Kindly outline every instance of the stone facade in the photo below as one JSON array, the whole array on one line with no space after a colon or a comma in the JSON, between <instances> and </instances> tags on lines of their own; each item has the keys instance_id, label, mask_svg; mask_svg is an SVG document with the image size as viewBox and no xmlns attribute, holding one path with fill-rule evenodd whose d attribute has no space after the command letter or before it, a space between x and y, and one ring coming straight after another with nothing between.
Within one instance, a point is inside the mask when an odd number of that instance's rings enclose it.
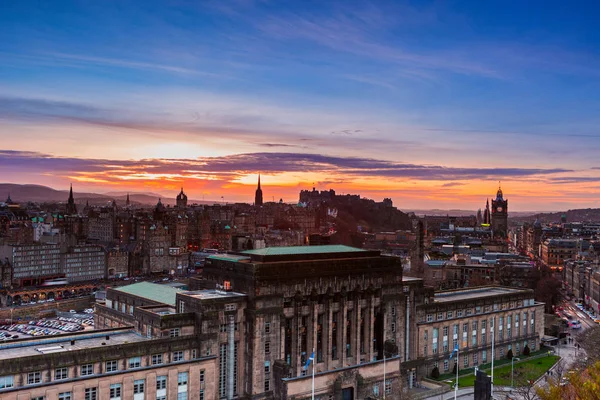
<instances>
[{"instance_id":1,"label":"stone facade","mask_svg":"<svg viewBox=\"0 0 600 400\"><path fill-rule=\"evenodd\" d=\"M494 325L495 359L503 359L511 348L515 356L522 353L525 344L533 351L539 349L540 340L544 333L544 304L534 301L534 294L532 290L493 286L477 288L443 291L433 294L427 304L423 304L418 307L417 338L416 346L419 358L422 362L423 375L429 375L436 365L442 374L452 371L454 363L449 357L455 347L459 346L459 368L467 368L491 362L492 329Z\"/></svg>"},{"instance_id":2,"label":"stone facade","mask_svg":"<svg viewBox=\"0 0 600 400\"><path fill-rule=\"evenodd\" d=\"M129 252L122 250L111 250L107 253L106 272L106 278L125 277L129 276Z\"/></svg>"}]
</instances>

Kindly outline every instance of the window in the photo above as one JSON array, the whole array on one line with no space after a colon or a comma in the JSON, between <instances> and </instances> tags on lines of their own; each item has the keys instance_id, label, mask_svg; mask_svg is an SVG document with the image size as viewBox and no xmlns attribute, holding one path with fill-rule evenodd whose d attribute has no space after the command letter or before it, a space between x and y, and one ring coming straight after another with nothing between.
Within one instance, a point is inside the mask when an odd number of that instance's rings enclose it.
<instances>
[{"instance_id":1,"label":"window","mask_svg":"<svg viewBox=\"0 0 600 400\"><path fill-rule=\"evenodd\" d=\"M175 351L177 352L173 352L173 362L176 362L184 360L184 355L183 351Z\"/></svg>"},{"instance_id":2,"label":"window","mask_svg":"<svg viewBox=\"0 0 600 400\"><path fill-rule=\"evenodd\" d=\"M265 361L264 368L265 374L269 374L270 372L270 361Z\"/></svg>"},{"instance_id":3,"label":"window","mask_svg":"<svg viewBox=\"0 0 600 400\"><path fill-rule=\"evenodd\" d=\"M268 342L265 342L264 347L264 353L266 354L270 354L270 342L266 341Z\"/></svg>"},{"instance_id":4,"label":"window","mask_svg":"<svg viewBox=\"0 0 600 400\"><path fill-rule=\"evenodd\" d=\"M28 373L27 378L27 384L36 384L41 382L41 372L34 372L32 373Z\"/></svg>"},{"instance_id":5,"label":"window","mask_svg":"<svg viewBox=\"0 0 600 400\"><path fill-rule=\"evenodd\" d=\"M424 332L424 340L427 341L428 339L428 332L426 329Z\"/></svg>"},{"instance_id":6,"label":"window","mask_svg":"<svg viewBox=\"0 0 600 400\"><path fill-rule=\"evenodd\" d=\"M156 400L166 400L166 396L158 396L157 395Z\"/></svg>"},{"instance_id":7,"label":"window","mask_svg":"<svg viewBox=\"0 0 600 400\"><path fill-rule=\"evenodd\" d=\"M167 376L157 376L156 385L156 390L166 389L167 383Z\"/></svg>"},{"instance_id":8,"label":"window","mask_svg":"<svg viewBox=\"0 0 600 400\"><path fill-rule=\"evenodd\" d=\"M396 330L396 323L394 322L391 323L391 328L392 332L394 332L395 334Z\"/></svg>"},{"instance_id":9,"label":"window","mask_svg":"<svg viewBox=\"0 0 600 400\"><path fill-rule=\"evenodd\" d=\"M265 379L264 384L264 391L266 392L270 391L270 381L269 379Z\"/></svg>"},{"instance_id":10,"label":"window","mask_svg":"<svg viewBox=\"0 0 600 400\"><path fill-rule=\"evenodd\" d=\"M201 386L204 384L205 380L205 370L201 370L200 373L200 380Z\"/></svg>"},{"instance_id":11,"label":"window","mask_svg":"<svg viewBox=\"0 0 600 400\"><path fill-rule=\"evenodd\" d=\"M392 381L390 380L386 380L385 383L385 393L387 394L391 394L392 390Z\"/></svg>"},{"instance_id":12,"label":"window","mask_svg":"<svg viewBox=\"0 0 600 400\"><path fill-rule=\"evenodd\" d=\"M443 365L444 370L446 373L449 369L449 362L446 358L446 360L444 360Z\"/></svg>"},{"instance_id":13,"label":"window","mask_svg":"<svg viewBox=\"0 0 600 400\"><path fill-rule=\"evenodd\" d=\"M447 319L449 319L453 317L453 313L452 311L448 311L447 314Z\"/></svg>"},{"instance_id":14,"label":"window","mask_svg":"<svg viewBox=\"0 0 600 400\"><path fill-rule=\"evenodd\" d=\"M188 399L188 395L187 392L181 392L177 394L177 400L186 400Z\"/></svg>"},{"instance_id":15,"label":"window","mask_svg":"<svg viewBox=\"0 0 600 400\"><path fill-rule=\"evenodd\" d=\"M426 318L426 322L432 322L433 320L433 315L431 314L427 314Z\"/></svg>"},{"instance_id":16,"label":"window","mask_svg":"<svg viewBox=\"0 0 600 400\"><path fill-rule=\"evenodd\" d=\"M446 336L447 338L449 330L448 326L445 326L443 329L443 336Z\"/></svg>"},{"instance_id":17,"label":"window","mask_svg":"<svg viewBox=\"0 0 600 400\"><path fill-rule=\"evenodd\" d=\"M97 388L93 387L95 388L86 388L84 393L85 395L84 400L97 400Z\"/></svg>"},{"instance_id":18,"label":"window","mask_svg":"<svg viewBox=\"0 0 600 400\"><path fill-rule=\"evenodd\" d=\"M437 320L443 320L443 314L442 312L438 312L437 316Z\"/></svg>"},{"instance_id":19,"label":"window","mask_svg":"<svg viewBox=\"0 0 600 400\"><path fill-rule=\"evenodd\" d=\"M463 367L468 367L469 361L468 354L464 354L466 355L463 355Z\"/></svg>"},{"instance_id":20,"label":"window","mask_svg":"<svg viewBox=\"0 0 600 400\"><path fill-rule=\"evenodd\" d=\"M457 317L459 317L459 318L463 316L463 312L462 310L458 310L457 313Z\"/></svg>"},{"instance_id":21,"label":"window","mask_svg":"<svg viewBox=\"0 0 600 400\"><path fill-rule=\"evenodd\" d=\"M152 356L152 365L158 365L163 363L163 355L161 354L155 354L153 355Z\"/></svg>"},{"instance_id":22,"label":"window","mask_svg":"<svg viewBox=\"0 0 600 400\"><path fill-rule=\"evenodd\" d=\"M111 384L110 387L110 399L120 399L121 397L121 384Z\"/></svg>"},{"instance_id":23,"label":"window","mask_svg":"<svg viewBox=\"0 0 600 400\"><path fill-rule=\"evenodd\" d=\"M475 352L472 357L473 357L473 365L478 365L478 354L479 353Z\"/></svg>"},{"instance_id":24,"label":"window","mask_svg":"<svg viewBox=\"0 0 600 400\"><path fill-rule=\"evenodd\" d=\"M204 391L204 389L201 389L200 392L199 400L205 400Z\"/></svg>"},{"instance_id":25,"label":"window","mask_svg":"<svg viewBox=\"0 0 600 400\"><path fill-rule=\"evenodd\" d=\"M93 364L88 364L86 365L82 365L80 368L80 375L83 376L93 375L94 371L93 373L94 367L93 369Z\"/></svg>"},{"instance_id":26,"label":"window","mask_svg":"<svg viewBox=\"0 0 600 400\"><path fill-rule=\"evenodd\" d=\"M185 302L181 300L179 302L179 308L178 306L179 310L178 309L179 313L184 313L185 311Z\"/></svg>"},{"instance_id":27,"label":"window","mask_svg":"<svg viewBox=\"0 0 600 400\"><path fill-rule=\"evenodd\" d=\"M188 384L188 372L182 372L178 373L178 386L184 386Z\"/></svg>"},{"instance_id":28,"label":"window","mask_svg":"<svg viewBox=\"0 0 600 400\"><path fill-rule=\"evenodd\" d=\"M170 330L169 335L172 338L181 336L180 335L180 328L175 328Z\"/></svg>"},{"instance_id":29,"label":"window","mask_svg":"<svg viewBox=\"0 0 600 400\"><path fill-rule=\"evenodd\" d=\"M45 396L35 396L37 397L32 397L31 400L45 400Z\"/></svg>"},{"instance_id":30,"label":"window","mask_svg":"<svg viewBox=\"0 0 600 400\"><path fill-rule=\"evenodd\" d=\"M118 370L118 362L115 360L111 361L107 361L105 365L106 365L106 372L113 372Z\"/></svg>"},{"instance_id":31,"label":"window","mask_svg":"<svg viewBox=\"0 0 600 400\"><path fill-rule=\"evenodd\" d=\"M136 368L140 368L141 366L141 357L133 357L129 359L129 368L131 369Z\"/></svg>"},{"instance_id":32,"label":"window","mask_svg":"<svg viewBox=\"0 0 600 400\"><path fill-rule=\"evenodd\" d=\"M139 380L135 380L134 383L134 394L140 394L144 393L145 385L145 380L143 379Z\"/></svg>"},{"instance_id":33,"label":"window","mask_svg":"<svg viewBox=\"0 0 600 400\"><path fill-rule=\"evenodd\" d=\"M487 362L487 352L488 351L484 350L482 352L482 362L485 363Z\"/></svg>"},{"instance_id":34,"label":"window","mask_svg":"<svg viewBox=\"0 0 600 400\"><path fill-rule=\"evenodd\" d=\"M373 394L375 397L379 397L379 384L377 383L376 382L373 386Z\"/></svg>"},{"instance_id":35,"label":"window","mask_svg":"<svg viewBox=\"0 0 600 400\"><path fill-rule=\"evenodd\" d=\"M58 400L72 400L72 397L71 392L63 392L58 394Z\"/></svg>"},{"instance_id":36,"label":"window","mask_svg":"<svg viewBox=\"0 0 600 400\"><path fill-rule=\"evenodd\" d=\"M264 332L267 334L271 333L270 332L270 322L265 322L265 327Z\"/></svg>"},{"instance_id":37,"label":"window","mask_svg":"<svg viewBox=\"0 0 600 400\"><path fill-rule=\"evenodd\" d=\"M396 309L395 307L391 307L391 314L392 316L396 316Z\"/></svg>"},{"instance_id":38,"label":"window","mask_svg":"<svg viewBox=\"0 0 600 400\"><path fill-rule=\"evenodd\" d=\"M59 368L55 369L55 374L54 379L56 380L60 380L67 379L68 377L68 369L66 368Z\"/></svg>"},{"instance_id":39,"label":"window","mask_svg":"<svg viewBox=\"0 0 600 400\"><path fill-rule=\"evenodd\" d=\"M196 359L197 357L197 351L196 349L192 349L191 352L191 359Z\"/></svg>"},{"instance_id":40,"label":"window","mask_svg":"<svg viewBox=\"0 0 600 400\"><path fill-rule=\"evenodd\" d=\"M3 376L5 377L0 377L0 389L3 389L10 388L14 387L14 377L12 376Z\"/></svg>"}]
</instances>

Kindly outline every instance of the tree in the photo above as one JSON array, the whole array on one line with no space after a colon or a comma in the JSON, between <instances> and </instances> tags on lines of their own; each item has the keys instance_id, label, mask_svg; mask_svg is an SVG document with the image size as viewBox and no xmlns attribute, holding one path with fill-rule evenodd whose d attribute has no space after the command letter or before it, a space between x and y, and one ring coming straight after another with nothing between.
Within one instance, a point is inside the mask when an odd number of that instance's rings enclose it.
<instances>
[{"instance_id":1,"label":"tree","mask_svg":"<svg viewBox=\"0 0 600 400\"><path fill-rule=\"evenodd\" d=\"M518 394L517 398L525 400L534 400L538 399L536 390L535 383L537 376L537 370L533 366L529 365L525 365L515 369L514 374L514 381L515 385L514 392Z\"/></svg>"},{"instance_id":2,"label":"tree","mask_svg":"<svg viewBox=\"0 0 600 400\"><path fill-rule=\"evenodd\" d=\"M513 358L513 354L512 349L509 349L506 355L506 358L510 360Z\"/></svg>"},{"instance_id":3,"label":"tree","mask_svg":"<svg viewBox=\"0 0 600 400\"><path fill-rule=\"evenodd\" d=\"M596 326L579 333L576 337L576 341L578 345L580 345L587 355L588 359L594 362L600 361L600 346L597 344L600 343L600 326Z\"/></svg>"},{"instance_id":4,"label":"tree","mask_svg":"<svg viewBox=\"0 0 600 400\"><path fill-rule=\"evenodd\" d=\"M440 375L439 369L436 365L436 367L434 367L431 373L431 377L434 379L438 379Z\"/></svg>"},{"instance_id":5,"label":"tree","mask_svg":"<svg viewBox=\"0 0 600 400\"><path fill-rule=\"evenodd\" d=\"M585 370L577 373L570 374L568 380L555 379L551 380L547 386L537 389L537 394L541 400L577 400L581 399L588 400L600 400L600 362L596 362Z\"/></svg>"},{"instance_id":6,"label":"tree","mask_svg":"<svg viewBox=\"0 0 600 400\"><path fill-rule=\"evenodd\" d=\"M525 345L524 349L523 347L523 356L529 356L530 354L530 347L529 349L528 345Z\"/></svg>"}]
</instances>

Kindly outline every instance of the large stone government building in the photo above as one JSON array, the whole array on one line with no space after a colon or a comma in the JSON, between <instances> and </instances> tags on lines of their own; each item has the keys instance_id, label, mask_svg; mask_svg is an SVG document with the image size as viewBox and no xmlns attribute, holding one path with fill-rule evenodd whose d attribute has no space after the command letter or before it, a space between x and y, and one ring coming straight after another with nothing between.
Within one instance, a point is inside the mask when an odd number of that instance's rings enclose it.
<instances>
[{"instance_id":1,"label":"large stone government building","mask_svg":"<svg viewBox=\"0 0 600 400\"><path fill-rule=\"evenodd\" d=\"M189 291L145 282L108 290L105 305L96 305L96 331L44 339L21 339L0 346L0 399L88 400L105 399L310 399L312 365L307 372L303 367L314 350L315 386L316 398L323 400L345 400L386 397L393 398L404 387L410 388L436 365L444 369L454 340L458 340L467 357L459 366L476 365L490 358L487 324L498 325L496 343L517 353L527 344L532 350L538 347L543 330L543 305L533 301L533 291L498 287L475 288L435 293L418 278L403 277L400 259L346 246L310 246L269 248L208 257L204 266L203 279L191 279Z\"/></svg>"}]
</instances>

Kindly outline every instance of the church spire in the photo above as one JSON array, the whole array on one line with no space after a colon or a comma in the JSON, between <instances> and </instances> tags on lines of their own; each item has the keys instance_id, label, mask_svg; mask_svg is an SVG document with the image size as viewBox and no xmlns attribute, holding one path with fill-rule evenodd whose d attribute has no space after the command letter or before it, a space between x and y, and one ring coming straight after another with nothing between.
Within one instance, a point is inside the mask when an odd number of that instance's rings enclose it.
<instances>
[{"instance_id":1,"label":"church spire","mask_svg":"<svg viewBox=\"0 0 600 400\"><path fill-rule=\"evenodd\" d=\"M127 193L126 202L126 206L129 206L130 204L130 198L129 193Z\"/></svg>"},{"instance_id":2,"label":"church spire","mask_svg":"<svg viewBox=\"0 0 600 400\"><path fill-rule=\"evenodd\" d=\"M263 195L260 182L260 173L258 176L258 185L255 194L255 206L262 206L263 204Z\"/></svg>"},{"instance_id":3,"label":"church spire","mask_svg":"<svg viewBox=\"0 0 600 400\"><path fill-rule=\"evenodd\" d=\"M74 200L72 183L70 187L70 189L69 196L67 204L66 213L69 215L76 215L77 213L77 208Z\"/></svg>"}]
</instances>

